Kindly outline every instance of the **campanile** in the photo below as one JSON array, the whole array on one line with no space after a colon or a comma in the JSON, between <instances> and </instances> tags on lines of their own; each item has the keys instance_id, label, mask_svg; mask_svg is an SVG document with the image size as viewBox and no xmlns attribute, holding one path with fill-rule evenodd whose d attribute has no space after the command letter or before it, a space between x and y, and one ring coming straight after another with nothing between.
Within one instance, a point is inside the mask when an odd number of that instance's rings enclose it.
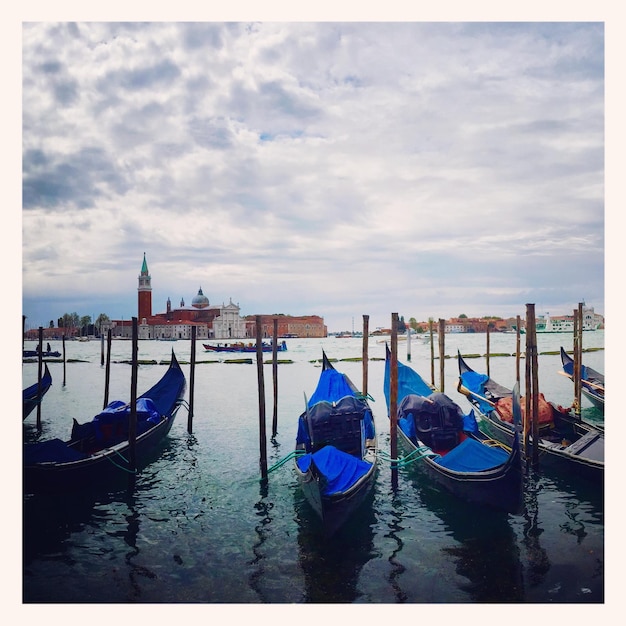
<instances>
[{"instance_id":1,"label":"campanile","mask_svg":"<svg viewBox=\"0 0 626 626\"><path fill-rule=\"evenodd\" d=\"M151 278L149 274L146 260L145 251L142 265L141 272L138 278L138 323L140 324L152 316L151 297L152 299Z\"/></svg>"}]
</instances>

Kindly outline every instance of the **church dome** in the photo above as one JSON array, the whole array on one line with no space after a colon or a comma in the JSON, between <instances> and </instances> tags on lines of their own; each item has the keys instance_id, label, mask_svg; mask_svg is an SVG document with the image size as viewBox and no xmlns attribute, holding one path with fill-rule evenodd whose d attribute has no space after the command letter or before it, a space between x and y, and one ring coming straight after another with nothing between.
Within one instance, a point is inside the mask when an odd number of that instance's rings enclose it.
<instances>
[{"instance_id":1,"label":"church dome","mask_svg":"<svg viewBox=\"0 0 626 626\"><path fill-rule=\"evenodd\" d=\"M201 288L200 288L197 295L193 298L192 302L192 306L196 308L205 308L209 306L209 300L203 293Z\"/></svg>"}]
</instances>

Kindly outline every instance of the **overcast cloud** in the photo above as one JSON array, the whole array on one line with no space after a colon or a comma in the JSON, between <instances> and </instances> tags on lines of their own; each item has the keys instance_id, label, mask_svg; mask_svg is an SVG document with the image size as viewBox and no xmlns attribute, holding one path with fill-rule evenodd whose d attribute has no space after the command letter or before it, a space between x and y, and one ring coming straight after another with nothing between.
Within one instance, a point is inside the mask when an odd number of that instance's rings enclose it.
<instances>
[{"instance_id":1,"label":"overcast cloud","mask_svg":"<svg viewBox=\"0 0 626 626\"><path fill-rule=\"evenodd\" d=\"M44 326L66 313L127 319L137 315L137 280L145 251L152 280L154 312L165 312L166 301L190 303L200 286L212 304L239 302L242 315L263 313L316 314L324 317L330 331L360 327L362 314L370 315L370 328L389 325L392 312L423 320L465 315L525 316L525 303L535 303L537 313L567 314L582 300L604 314L604 25L600 23L64 23L36 22L23 24L23 135L22 278L23 312L30 327Z\"/></svg>"}]
</instances>

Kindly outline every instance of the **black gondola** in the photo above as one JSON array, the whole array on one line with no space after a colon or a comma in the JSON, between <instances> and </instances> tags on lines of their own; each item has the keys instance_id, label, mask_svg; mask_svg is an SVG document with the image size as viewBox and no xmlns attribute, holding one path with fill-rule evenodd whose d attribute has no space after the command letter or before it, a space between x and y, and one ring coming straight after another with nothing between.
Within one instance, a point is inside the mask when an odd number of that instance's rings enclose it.
<instances>
[{"instance_id":1,"label":"black gondola","mask_svg":"<svg viewBox=\"0 0 626 626\"><path fill-rule=\"evenodd\" d=\"M57 439L24 444L24 493L88 490L94 488L113 484L116 479L126 477L134 471L129 457L130 447L128 437L130 405L121 401L113 401L90 422L80 424L74 419L71 437L67 442ZM137 398L136 408L137 424L135 445L136 469L141 468L155 448L169 433L186 390L186 379L172 350L171 362L165 374L153 387Z\"/></svg>"},{"instance_id":2,"label":"black gondola","mask_svg":"<svg viewBox=\"0 0 626 626\"><path fill-rule=\"evenodd\" d=\"M518 434L516 430L508 447L487 437L479 429L472 410L468 415L463 415L462 409L446 395L436 391L422 379L420 375L411 368L398 362L398 378L397 409L399 442L409 454L402 462L414 459L419 469L447 491L467 501L483 504L512 513L520 513L523 502L523 465ZM384 381L384 390L389 416L391 385L391 352L387 346Z\"/></svg>"},{"instance_id":3,"label":"black gondola","mask_svg":"<svg viewBox=\"0 0 626 626\"><path fill-rule=\"evenodd\" d=\"M592 403L597 408L604 411L605 397L605 384L604 375L587 366L582 365L580 377L581 383L581 391ZM574 360L567 353L562 346L560 350L564 374L573 381L574 371Z\"/></svg>"},{"instance_id":4,"label":"black gondola","mask_svg":"<svg viewBox=\"0 0 626 626\"><path fill-rule=\"evenodd\" d=\"M322 370L315 392L306 403L306 410L299 416L296 443L295 471L304 495L321 520L327 536L334 534L363 502L371 491L374 483L377 465L377 442L374 419L367 400L358 390L346 375L336 371L324 352Z\"/></svg>"},{"instance_id":5,"label":"black gondola","mask_svg":"<svg viewBox=\"0 0 626 626\"><path fill-rule=\"evenodd\" d=\"M30 414L43 399L44 396L52 385L52 377L47 365L44 362L44 372L41 379L41 389L38 382L28 387L23 390L23 421Z\"/></svg>"},{"instance_id":6,"label":"black gondola","mask_svg":"<svg viewBox=\"0 0 626 626\"><path fill-rule=\"evenodd\" d=\"M574 475L600 482L604 481L604 433L585 422L568 410L547 401L540 395L540 414L538 418L539 437L538 446L540 465L560 471L569 476ZM490 435L505 443L510 443L513 437L514 428L508 419L512 391L492 380L489 376L475 372L465 361L459 351L458 355L459 375L458 391L466 396L482 418L485 428ZM532 444L532 434L528 440Z\"/></svg>"}]
</instances>

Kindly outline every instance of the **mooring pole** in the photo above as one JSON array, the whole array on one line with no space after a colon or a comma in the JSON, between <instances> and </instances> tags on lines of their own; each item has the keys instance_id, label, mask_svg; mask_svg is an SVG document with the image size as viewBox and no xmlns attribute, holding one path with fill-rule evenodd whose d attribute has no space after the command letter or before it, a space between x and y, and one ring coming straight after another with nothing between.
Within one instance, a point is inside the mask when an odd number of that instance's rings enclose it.
<instances>
[{"instance_id":1,"label":"mooring pole","mask_svg":"<svg viewBox=\"0 0 626 626\"><path fill-rule=\"evenodd\" d=\"M490 376L490 326L488 321L487 325L486 334L486 370L487 376Z\"/></svg>"},{"instance_id":2,"label":"mooring pole","mask_svg":"<svg viewBox=\"0 0 626 626\"><path fill-rule=\"evenodd\" d=\"M407 361L411 362L411 329L410 325L408 325L406 330L407 334Z\"/></svg>"},{"instance_id":3,"label":"mooring pole","mask_svg":"<svg viewBox=\"0 0 626 626\"><path fill-rule=\"evenodd\" d=\"M107 349L105 371L105 385L104 396L103 409L108 405L109 392L110 380L110 370L111 348L111 329L108 329L107 334Z\"/></svg>"},{"instance_id":4,"label":"mooring pole","mask_svg":"<svg viewBox=\"0 0 626 626\"><path fill-rule=\"evenodd\" d=\"M65 345L66 337L63 333L62 340L63 362L63 386L65 386L66 382L66 354Z\"/></svg>"},{"instance_id":5,"label":"mooring pole","mask_svg":"<svg viewBox=\"0 0 626 626\"><path fill-rule=\"evenodd\" d=\"M525 427L526 433L525 438L528 442L532 437L532 464L535 468L538 464L538 383L537 360L536 327L534 304L526 304L526 360L525 369L526 377L525 420Z\"/></svg>"},{"instance_id":6,"label":"mooring pole","mask_svg":"<svg viewBox=\"0 0 626 626\"><path fill-rule=\"evenodd\" d=\"M520 362L521 356L520 352L521 348L521 335L520 326L521 320L519 315L517 315L516 320L516 382L520 382Z\"/></svg>"},{"instance_id":7,"label":"mooring pole","mask_svg":"<svg viewBox=\"0 0 626 626\"><path fill-rule=\"evenodd\" d=\"M369 362L368 351L369 325L369 315L363 315L363 329L362 352L363 379L362 386L362 394L367 397L368 391L368 366Z\"/></svg>"},{"instance_id":8,"label":"mooring pole","mask_svg":"<svg viewBox=\"0 0 626 626\"><path fill-rule=\"evenodd\" d=\"M445 320L440 318L439 321L439 347L440 369L440 387L439 389L441 393L444 393L445 385L445 373L444 375L445 369Z\"/></svg>"},{"instance_id":9,"label":"mooring pole","mask_svg":"<svg viewBox=\"0 0 626 626\"><path fill-rule=\"evenodd\" d=\"M196 355L196 339L197 329L195 325L191 329L191 341L190 376L189 399L189 405L187 429L189 434L192 434L193 430L194 404L195 367Z\"/></svg>"},{"instance_id":10,"label":"mooring pole","mask_svg":"<svg viewBox=\"0 0 626 626\"><path fill-rule=\"evenodd\" d=\"M105 365L105 358L104 339L104 334L100 333L101 343L101 365Z\"/></svg>"},{"instance_id":11,"label":"mooring pole","mask_svg":"<svg viewBox=\"0 0 626 626\"><path fill-rule=\"evenodd\" d=\"M259 418L260 452L260 461L261 479L267 482L267 461L266 438L265 407L265 395L264 388L263 365L262 338L262 328L261 315L256 315L256 348L257 364L258 386Z\"/></svg>"},{"instance_id":12,"label":"mooring pole","mask_svg":"<svg viewBox=\"0 0 626 626\"><path fill-rule=\"evenodd\" d=\"M277 434L278 418L278 318L274 317L273 320L273 335L272 358L273 391L273 407L272 430L272 438L275 438Z\"/></svg>"},{"instance_id":13,"label":"mooring pole","mask_svg":"<svg viewBox=\"0 0 626 626\"><path fill-rule=\"evenodd\" d=\"M132 317L132 347L131 370L131 383L130 404L129 427L129 434L128 438L129 446L129 458L130 484L134 485L135 474L137 466L136 451L137 415L137 389L138 367L138 321L137 317Z\"/></svg>"},{"instance_id":14,"label":"mooring pole","mask_svg":"<svg viewBox=\"0 0 626 626\"><path fill-rule=\"evenodd\" d=\"M390 429L390 442L391 462L392 484L393 489L397 486L397 462L398 458L397 451L397 407L398 385L397 337L397 333L398 313L392 313L391 336L391 351L390 374L390 398L389 407Z\"/></svg>"},{"instance_id":15,"label":"mooring pole","mask_svg":"<svg viewBox=\"0 0 626 626\"><path fill-rule=\"evenodd\" d=\"M435 377L434 354L434 337L433 324L433 320L431 317L429 320L430 348L431 360L431 383L434 388L435 386Z\"/></svg>"},{"instance_id":16,"label":"mooring pole","mask_svg":"<svg viewBox=\"0 0 626 626\"><path fill-rule=\"evenodd\" d=\"M38 398L36 418L37 431L41 430L41 396L42 388L41 381L43 369L43 327L40 326L38 329Z\"/></svg>"}]
</instances>

